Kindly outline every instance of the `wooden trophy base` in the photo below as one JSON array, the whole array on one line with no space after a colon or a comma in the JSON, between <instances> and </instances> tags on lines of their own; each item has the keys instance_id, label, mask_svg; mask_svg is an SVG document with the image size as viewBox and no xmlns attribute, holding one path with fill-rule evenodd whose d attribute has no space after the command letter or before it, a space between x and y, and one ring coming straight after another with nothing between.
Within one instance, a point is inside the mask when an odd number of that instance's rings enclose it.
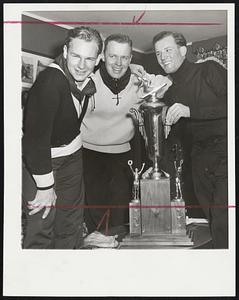
<instances>
[{"instance_id":1,"label":"wooden trophy base","mask_svg":"<svg viewBox=\"0 0 239 300\"><path fill-rule=\"evenodd\" d=\"M174 249L181 248L179 249L185 248L192 247L193 243L189 237L185 234L159 234L155 235L148 235L134 236L128 235L123 239L121 244L120 245L120 249Z\"/></svg>"},{"instance_id":2,"label":"wooden trophy base","mask_svg":"<svg viewBox=\"0 0 239 300\"><path fill-rule=\"evenodd\" d=\"M120 249L146 249L179 248L193 247L193 243L186 233L185 210L185 205L183 201L170 201L170 178L164 178L166 177L158 179L142 179L140 185L141 203L140 214L137 209L130 205L129 207L130 211L130 234L123 239L120 245ZM139 216L140 216L141 226L135 223L135 220L139 220Z\"/></svg>"}]
</instances>

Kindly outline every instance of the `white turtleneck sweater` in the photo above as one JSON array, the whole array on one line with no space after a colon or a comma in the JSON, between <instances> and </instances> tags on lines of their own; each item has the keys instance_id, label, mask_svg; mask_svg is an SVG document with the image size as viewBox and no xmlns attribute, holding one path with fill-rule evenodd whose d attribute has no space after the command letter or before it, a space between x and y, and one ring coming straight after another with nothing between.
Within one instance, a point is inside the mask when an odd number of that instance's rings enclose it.
<instances>
[{"instance_id":1,"label":"white turtleneck sweater","mask_svg":"<svg viewBox=\"0 0 239 300\"><path fill-rule=\"evenodd\" d=\"M94 79L97 93L90 99L87 111L81 126L81 130L84 148L100 152L109 153L122 153L130 150L130 146L129 142L134 135L134 125L131 117L129 111L132 107L138 108L140 99L143 95L142 87L139 89L137 84L138 80L134 75L131 75L130 80L125 89L118 94L119 99L119 103L117 106L117 95L114 95L104 83L98 70L95 74Z\"/></svg>"}]
</instances>

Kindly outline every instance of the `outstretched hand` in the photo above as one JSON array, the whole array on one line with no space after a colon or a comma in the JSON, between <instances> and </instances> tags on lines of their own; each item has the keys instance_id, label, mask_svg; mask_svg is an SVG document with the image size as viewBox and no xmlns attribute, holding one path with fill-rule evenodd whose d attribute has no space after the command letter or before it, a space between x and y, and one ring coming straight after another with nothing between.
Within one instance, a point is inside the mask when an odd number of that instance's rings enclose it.
<instances>
[{"instance_id":1,"label":"outstretched hand","mask_svg":"<svg viewBox=\"0 0 239 300\"><path fill-rule=\"evenodd\" d=\"M52 207L55 206L56 200L57 197L53 188L46 190L37 190L36 196L35 196L34 200L30 201L28 201L28 207L31 211L30 210L29 215L33 215L37 213L43 209L45 209L44 214L43 212L42 218L45 219L48 215Z\"/></svg>"}]
</instances>

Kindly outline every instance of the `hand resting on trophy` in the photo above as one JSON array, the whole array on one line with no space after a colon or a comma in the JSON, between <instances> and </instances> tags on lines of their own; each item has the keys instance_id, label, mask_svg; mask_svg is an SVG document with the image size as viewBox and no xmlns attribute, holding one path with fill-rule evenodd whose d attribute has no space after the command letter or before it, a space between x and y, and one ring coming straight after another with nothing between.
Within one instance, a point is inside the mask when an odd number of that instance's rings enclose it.
<instances>
[{"instance_id":1,"label":"hand resting on trophy","mask_svg":"<svg viewBox=\"0 0 239 300\"><path fill-rule=\"evenodd\" d=\"M180 103L175 103L170 107L168 108L166 116L164 122L164 130L165 138L167 138L171 130L171 126L177 122L181 117L189 118L190 116L190 111L189 107L184 105Z\"/></svg>"}]
</instances>

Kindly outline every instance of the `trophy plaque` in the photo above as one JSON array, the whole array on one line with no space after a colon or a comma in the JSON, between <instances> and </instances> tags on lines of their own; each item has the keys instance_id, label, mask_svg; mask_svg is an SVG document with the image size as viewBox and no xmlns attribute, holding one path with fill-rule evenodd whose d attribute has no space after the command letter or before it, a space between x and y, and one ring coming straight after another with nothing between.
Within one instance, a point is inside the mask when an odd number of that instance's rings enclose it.
<instances>
[{"instance_id":1,"label":"trophy plaque","mask_svg":"<svg viewBox=\"0 0 239 300\"><path fill-rule=\"evenodd\" d=\"M142 174L141 178L139 178L143 168L139 172L137 168L133 170L131 160L129 163L131 170L134 175L133 199L129 205L130 227L130 233L121 241L120 248L124 249L139 248L137 249L162 248L173 248L192 247L193 243L186 233L185 206L182 196L181 183L181 173L183 160L178 161L176 158L174 162L176 175L175 183L176 193L175 197L171 202L170 189L170 176L158 167L163 154L164 126L163 122L167 108L156 96L157 93L164 85L145 95L144 100L137 111L133 109L134 114L138 120L143 119L143 131L141 130L143 134L149 158L152 162L152 166Z\"/></svg>"}]
</instances>

